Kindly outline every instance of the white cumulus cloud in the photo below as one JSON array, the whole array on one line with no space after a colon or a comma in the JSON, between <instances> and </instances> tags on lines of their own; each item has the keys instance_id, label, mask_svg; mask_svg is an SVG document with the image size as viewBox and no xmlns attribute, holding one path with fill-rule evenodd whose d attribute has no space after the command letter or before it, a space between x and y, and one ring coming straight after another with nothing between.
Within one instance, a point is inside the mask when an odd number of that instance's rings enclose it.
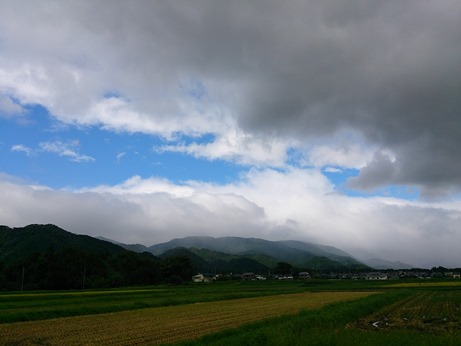
<instances>
[{"instance_id":1,"label":"white cumulus cloud","mask_svg":"<svg viewBox=\"0 0 461 346\"><path fill-rule=\"evenodd\" d=\"M248 236L274 240L293 239L310 241L336 246L353 254L360 254L365 250L377 257L405 261L416 266L429 267L437 265L457 266L461 260L457 247L461 240L461 235L458 230L461 219L461 206L455 202L434 203L412 202L390 198L367 198L349 197L335 194L330 183L316 169L294 169L284 172L271 169L250 171L239 183L220 185L190 181L186 183L176 184L164 179L132 177L119 185L90 187L76 191L51 189L44 187L30 186L8 180L0 181L0 217L5 224L18 226L30 223L54 223L73 232L96 236L100 235L127 243L141 243L148 245L188 235L233 236Z\"/></svg>"}]
</instances>

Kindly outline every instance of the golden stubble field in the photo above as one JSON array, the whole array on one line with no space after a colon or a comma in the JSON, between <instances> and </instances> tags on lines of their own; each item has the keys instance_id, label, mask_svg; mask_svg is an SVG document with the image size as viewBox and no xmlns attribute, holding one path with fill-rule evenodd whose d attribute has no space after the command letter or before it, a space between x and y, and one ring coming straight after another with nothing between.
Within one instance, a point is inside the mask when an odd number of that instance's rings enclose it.
<instances>
[{"instance_id":1,"label":"golden stubble field","mask_svg":"<svg viewBox=\"0 0 461 346\"><path fill-rule=\"evenodd\" d=\"M243 324L278 316L289 314L293 314L305 309L317 309L327 304L341 301L352 300L370 295L377 292L312 292L211 302L127 311L112 313L71 317L38 321L13 323L0 325L0 339L3 345L147 345L167 343L196 338L205 334L239 326Z\"/></svg>"}]
</instances>

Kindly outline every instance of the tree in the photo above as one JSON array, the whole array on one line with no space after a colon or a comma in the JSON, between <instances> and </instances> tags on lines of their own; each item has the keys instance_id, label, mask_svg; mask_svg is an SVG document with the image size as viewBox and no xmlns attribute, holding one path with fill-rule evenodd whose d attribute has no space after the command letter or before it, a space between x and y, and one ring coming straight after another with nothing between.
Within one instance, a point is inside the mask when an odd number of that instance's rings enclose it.
<instances>
[{"instance_id":1,"label":"tree","mask_svg":"<svg viewBox=\"0 0 461 346\"><path fill-rule=\"evenodd\" d=\"M276 267L274 269L274 273L276 274L283 275L292 274L292 265L288 263L284 262L278 262Z\"/></svg>"},{"instance_id":2,"label":"tree","mask_svg":"<svg viewBox=\"0 0 461 346\"><path fill-rule=\"evenodd\" d=\"M190 281L192 276L194 275L193 265L189 257L183 256L177 256L175 257L170 257L165 259L162 265L162 273L166 281L172 281L169 279L173 279L174 283L178 283L178 277L185 281Z\"/></svg>"}]
</instances>

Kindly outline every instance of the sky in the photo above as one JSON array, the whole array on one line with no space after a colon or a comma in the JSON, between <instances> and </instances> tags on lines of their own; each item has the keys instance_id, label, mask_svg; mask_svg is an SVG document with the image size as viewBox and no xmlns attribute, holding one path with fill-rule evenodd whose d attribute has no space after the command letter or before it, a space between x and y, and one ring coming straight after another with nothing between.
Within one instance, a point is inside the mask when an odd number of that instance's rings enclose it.
<instances>
[{"instance_id":1,"label":"sky","mask_svg":"<svg viewBox=\"0 0 461 346\"><path fill-rule=\"evenodd\" d=\"M426 1L297 1L116 1L89 0L71 1L0 0L0 223L14 228L33 223L52 223L74 233L101 236L122 242L150 245L189 235L256 237L271 240L293 239L335 246L361 259L380 258L428 268L435 266L461 267L461 2L454 0Z\"/></svg>"}]
</instances>

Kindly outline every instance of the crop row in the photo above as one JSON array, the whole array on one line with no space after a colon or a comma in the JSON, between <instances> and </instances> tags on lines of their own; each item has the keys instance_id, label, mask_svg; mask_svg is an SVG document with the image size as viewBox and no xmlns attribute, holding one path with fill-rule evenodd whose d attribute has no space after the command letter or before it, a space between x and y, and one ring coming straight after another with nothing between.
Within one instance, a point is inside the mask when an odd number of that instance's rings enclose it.
<instances>
[{"instance_id":1,"label":"crop row","mask_svg":"<svg viewBox=\"0 0 461 346\"><path fill-rule=\"evenodd\" d=\"M40 321L22 322L0 325L0 338L4 343L19 344L29 344L40 343L50 345L75 345L92 344L115 345L140 344L157 344L195 338L208 333L239 326L245 323L282 315L296 313L302 310L319 308L327 304L335 302L355 299L373 294L369 292L319 292L317 293L301 293L221 301L128 311L104 314L61 318Z\"/></svg>"},{"instance_id":2,"label":"crop row","mask_svg":"<svg viewBox=\"0 0 461 346\"><path fill-rule=\"evenodd\" d=\"M97 291L93 290L68 292L64 291L44 292L18 292L14 293L0 292L0 324L24 321L28 321L73 316L125 311L166 306L188 304L199 302L214 301L302 292L307 289L294 282L269 282L218 282L211 285L159 286L144 288L105 290Z\"/></svg>"}]
</instances>

